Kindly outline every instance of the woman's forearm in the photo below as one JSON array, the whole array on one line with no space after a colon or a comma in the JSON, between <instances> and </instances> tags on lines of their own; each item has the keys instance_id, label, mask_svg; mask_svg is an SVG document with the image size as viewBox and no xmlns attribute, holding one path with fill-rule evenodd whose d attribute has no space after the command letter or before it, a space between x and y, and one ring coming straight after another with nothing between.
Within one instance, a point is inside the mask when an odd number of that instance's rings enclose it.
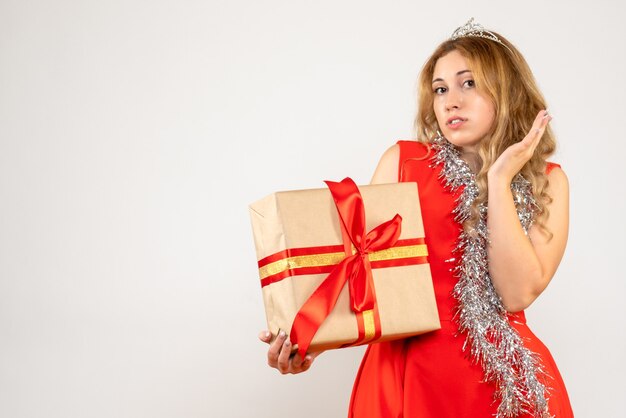
<instances>
[{"instance_id":1,"label":"woman's forearm","mask_svg":"<svg viewBox=\"0 0 626 418\"><path fill-rule=\"evenodd\" d=\"M489 232L490 243L488 247L489 271L495 288L507 310L513 312L522 310L529 306L539 294L537 289L542 277L542 267L531 242L522 227L518 217L510 187L510 180L490 176L488 180L488 211L487 224Z\"/></svg>"}]
</instances>

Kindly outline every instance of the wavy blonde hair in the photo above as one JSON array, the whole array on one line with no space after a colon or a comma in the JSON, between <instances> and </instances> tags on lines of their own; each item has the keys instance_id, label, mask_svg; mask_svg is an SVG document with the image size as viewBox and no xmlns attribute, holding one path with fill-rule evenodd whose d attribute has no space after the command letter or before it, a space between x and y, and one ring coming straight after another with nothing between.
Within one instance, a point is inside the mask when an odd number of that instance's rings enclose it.
<instances>
[{"instance_id":1,"label":"wavy blonde hair","mask_svg":"<svg viewBox=\"0 0 626 418\"><path fill-rule=\"evenodd\" d=\"M466 60L474 79L476 88L490 98L495 108L495 116L494 123L486 138L481 141L478 147L479 167L476 177L479 193L471 209L471 216L463 223L464 230L469 233L473 231L479 217L478 206L488 201L487 174L490 167L507 147L522 140L529 132L536 116L541 109L546 109L546 102L526 61L518 50L507 40L499 34L493 32L506 46L491 40L478 37L464 37L446 41L440 44L422 68L418 83L418 111L415 118L415 128L418 141L429 144L439 128L433 107L434 93L432 87L433 74L437 60L452 51L458 51ZM554 153L556 146L554 134L548 125L533 155L520 172L532 185L532 191L538 205L537 225L552 238L552 233L546 229L545 222L549 216L547 205L553 199L547 194L548 180L545 171L547 158Z\"/></svg>"}]
</instances>

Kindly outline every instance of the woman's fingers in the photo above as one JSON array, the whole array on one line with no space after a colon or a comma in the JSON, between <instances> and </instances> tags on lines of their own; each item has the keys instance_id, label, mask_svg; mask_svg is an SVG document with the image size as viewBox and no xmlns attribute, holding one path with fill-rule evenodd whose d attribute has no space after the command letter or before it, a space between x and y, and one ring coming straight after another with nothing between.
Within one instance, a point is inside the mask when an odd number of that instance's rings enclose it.
<instances>
[{"instance_id":1,"label":"woman's fingers","mask_svg":"<svg viewBox=\"0 0 626 418\"><path fill-rule=\"evenodd\" d=\"M269 344L269 343L271 339L271 334L268 330L260 332L258 337L261 341Z\"/></svg>"},{"instance_id":2,"label":"woman's fingers","mask_svg":"<svg viewBox=\"0 0 626 418\"><path fill-rule=\"evenodd\" d=\"M293 372L299 371L302 365L303 361L299 354L297 353L292 356L290 360L291 364L291 368Z\"/></svg>"},{"instance_id":3,"label":"woman's fingers","mask_svg":"<svg viewBox=\"0 0 626 418\"><path fill-rule=\"evenodd\" d=\"M280 354L279 354L277 363L278 365L278 369L283 375L289 372L290 366L291 344L289 340L285 338L281 348Z\"/></svg>"},{"instance_id":4,"label":"woman's fingers","mask_svg":"<svg viewBox=\"0 0 626 418\"><path fill-rule=\"evenodd\" d=\"M543 135L548 124L552 119L547 110L543 110L538 113L531 129L531 132L527 135L528 141L531 146L533 151L536 146Z\"/></svg>"},{"instance_id":5,"label":"woman's fingers","mask_svg":"<svg viewBox=\"0 0 626 418\"><path fill-rule=\"evenodd\" d=\"M277 368L278 366L279 355L281 354L281 350L286 339L286 335L284 331L280 331L276 339L271 343L269 348L267 358L268 356L268 364L270 367Z\"/></svg>"},{"instance_id":6,"label":"woman's fingers","mask_svg":"<svg viewBox=\"0 0 626 418\"><path fill-rule=\"evenodd\" d=\"M311 367L314 357L313 355L307 354L305 357L305 358L301 365L301 371L303 371L303 372L307 370Z\"/></svg>"},{"instance_id":7,"label":"woman's fingers","mask_svg":"<svg viewBox=\"0 0 626 418\"><path fill-rule=\"evenodd\" d=\"M271 342L272 334L268 331L262 331L258 336L261 341L270 344L267 356L269 366L278 370L283 374L291 373L295 374L303 372L309 369L318 353L307 354L303 360L298 353L291 355L292 350L292 346L284 331L280 331L275 340Z\"/></svg>"}]
</instances>

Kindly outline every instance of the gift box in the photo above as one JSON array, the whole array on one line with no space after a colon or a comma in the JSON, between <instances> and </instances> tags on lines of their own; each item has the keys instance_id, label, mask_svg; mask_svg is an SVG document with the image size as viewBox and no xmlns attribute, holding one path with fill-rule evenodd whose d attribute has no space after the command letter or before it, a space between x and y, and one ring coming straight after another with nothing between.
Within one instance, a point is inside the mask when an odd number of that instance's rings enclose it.
<instances>
[{"instance_id":1,"label":"gift box","mask_svg":"<svg viewBox=\"0 0 626 418\"><path fill-rule=\"evenodd\" d=\"M340 183L326 181L328 188L278 192L249 205L268 328L275 337L280 330L287 332L295 348L302 353L372 343L416 335L440 328L420 210L417 183L403 183L357 186L347 177Z\"/></svg>"}]
</instances>

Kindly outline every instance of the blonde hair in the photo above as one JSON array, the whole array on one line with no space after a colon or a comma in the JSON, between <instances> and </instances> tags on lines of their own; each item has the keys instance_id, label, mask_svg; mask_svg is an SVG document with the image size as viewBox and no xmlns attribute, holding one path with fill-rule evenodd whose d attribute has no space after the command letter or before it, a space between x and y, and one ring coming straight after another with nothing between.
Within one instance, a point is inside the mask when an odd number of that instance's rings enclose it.
<instances>
[{"instance_id":1,"label":"blonde hair","mask_svg":"<svg viewBox=\"0 0 626 418\"><path fill-rule=\"evenodd\" d=\"M511 145L522 140L528 133L536 116L541 109L546 109L546 102L526 61L518 50L507 40L499 34L493 32L507 47L492 40L478 37L463 37L441 43L424 65L420 74L418 85L418 111L415 118L415 128L418 141L428 143L437 134L438 124L433 107L434 93L431 86L434 70L437 60L452 51L458 51L467 61L474 78L476 88L490 98L495 108L495 118L491 130L478 146L479 168L476 177L479 193L472 206L471 215L464 223L464 230L469 233L473 230L479 217L478 206L487 201L487 174L490 167L502 153ZM549 215L546 205L552 201L547 192L548 180L545 171L547 158L555 152L556 142L552 131L548 125L533 155L520 172L532 185L532 190L538 205L537 225L552 239L552 234L545 226L545 222Z\"/></svg>"}]
</instances>

